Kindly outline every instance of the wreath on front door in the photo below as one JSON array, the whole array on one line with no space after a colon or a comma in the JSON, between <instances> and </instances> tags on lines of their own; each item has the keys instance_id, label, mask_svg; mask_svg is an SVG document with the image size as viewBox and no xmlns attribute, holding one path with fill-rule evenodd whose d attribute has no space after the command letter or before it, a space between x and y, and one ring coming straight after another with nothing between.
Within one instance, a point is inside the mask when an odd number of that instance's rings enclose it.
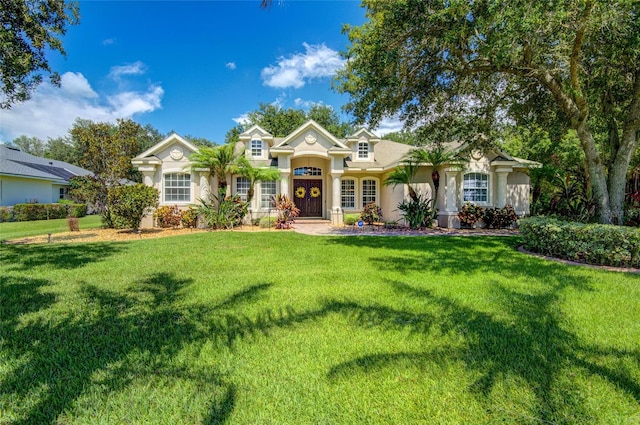
<instances>
[{"instance_id":1,"label":"wreath on front door","mask_svg":"<svg viewBox=\"0 0 640 425\"><path fill-rule=\"evenodd\" d=\"M306 190L303 186L296 188L295 195L296 197L301 199L305 197L306 193Z\"/></svg>"},{"instance_id":2,"label":"wreath on front door","mask_svg":"<svg viewBox=\"0 0 640 425\"><path fill-rule=\"evenodd\" d=\"M321 194L320 188L318 187L312 187L310 190L310 195L312 198L316 198L320 196Z\"/></svg>"}]
</instances>

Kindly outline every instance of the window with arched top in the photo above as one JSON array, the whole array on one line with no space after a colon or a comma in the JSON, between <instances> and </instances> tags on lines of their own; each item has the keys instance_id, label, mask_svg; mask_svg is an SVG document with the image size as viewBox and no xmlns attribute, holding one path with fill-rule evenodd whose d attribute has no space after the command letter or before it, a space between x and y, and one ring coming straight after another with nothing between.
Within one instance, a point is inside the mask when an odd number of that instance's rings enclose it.
<instances>
[{"instance_id":1,"label":"window with arched top","mask_svg":"<svg viewBox=\"0 0 640 425\"><path fill-rule=\"evenodd\" d=\"M482 203L488 203L489 197L489 181L488 174L480 173L466 173L463 178L463 202Z\"/></svg>"},{"instance_id":2,"label":"window with arched top","mask_svg":"<svg viewBox=\"0 0 640 425\"><path fill-rule=\"evenodd\" d=\"M299 167L294 169L294 176L322 176L322 170L321 168L313 167Z\"/></svg>"},{"instance_id":3,"label":"window with arched top","mask_svg":"<svg viewBox=\"0 0 640 425\"><path fill-rule=\"evenodd\" d=\"M187 173L166 173L163 177L163 200L165 203L176 202L178 203L183 202L191 202L191 175Z\"/></svg>"}]
</instances>

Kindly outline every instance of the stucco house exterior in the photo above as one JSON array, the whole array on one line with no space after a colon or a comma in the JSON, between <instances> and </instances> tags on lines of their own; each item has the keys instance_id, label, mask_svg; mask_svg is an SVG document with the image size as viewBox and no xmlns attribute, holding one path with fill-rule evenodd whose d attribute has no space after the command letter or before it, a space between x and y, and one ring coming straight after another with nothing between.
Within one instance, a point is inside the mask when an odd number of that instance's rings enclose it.
<instances>
[{"instance_id":1,"label":"stucco house exterior","mask_svg":"<svg viewBox=\"0 0 640 425\"><path fill-rule=\"evenodd\" d=\"M270 202L272 195L284 194L293 200L301 211L300 217L318 218L330 220L332 224L341 224L345 214L360 212L363 206L372 201L382 208L384 220L402 221L397 206L408 194L407 187L383 185L388 173L402 164L404 156L411 150L411 146L382 139L366 129L361 129L344 139L339 139L311 119L283 139L274 137L259 126L253 126L240 135L240 143L236 146L255 167L275 167L280 171L281 180L273 182L258 182L250 210L253 218L272 213ZM539 164L512 157L502 152L494 152L487 154L473 153L467 162L456 162L439 167L440 185L437 207L439 211L438 224L444 227L459 227L457 216L458 208L467 201L478 205L500 207L511 204L519 215L528 214L530 184L528 170ZM199 198L206 199L217 186L215 177L208 179L208 170L191 169L188 157L199 148L175 133L131 160L133 164L143 175L143 182L158 189L160 193L160 205L186 206L197 203ZM420 167L416 178L417 190L429 198L433 195L432 165L426 164ZM226 180L230 193L245 197L249 186L248 179L238 175L229 175ZM142 224L147 227L154 225L148 216Z\"/></svg>"},{"instance_id":2,"label":"stucco house exterior","mask_svg":"<svg viewBox=\"0 0 640 425\"><path fill-rule=\"evenodd\" d=\"M23 152L19 148L0 143L0 206L11 206L21 203L55 203L62 199L68 199L68 189L69 179L74 176L82 176L91 174L90 171L65 162L39 157Z\"/></svg>"}]
</instances>

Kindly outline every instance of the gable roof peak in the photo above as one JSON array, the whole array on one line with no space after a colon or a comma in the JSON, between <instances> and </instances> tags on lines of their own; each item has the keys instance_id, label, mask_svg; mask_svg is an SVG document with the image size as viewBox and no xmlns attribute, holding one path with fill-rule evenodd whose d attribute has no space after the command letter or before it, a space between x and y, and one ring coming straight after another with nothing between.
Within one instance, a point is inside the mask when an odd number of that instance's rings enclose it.
<instances>
[{"instance_id":1,"label":"gable roof peak","mask_svg":"<svg viewBox=\"0 0 640 425\"><path fill-rule=\"evenodd\" d=\"M198 147L174 131L162 141L151 147L142 153L138 155L134 158L142 158L149 157L155 154L165 148L172 143L176 142L186 147L193 152L198 152Z\"/></svg>"}]
</instances>

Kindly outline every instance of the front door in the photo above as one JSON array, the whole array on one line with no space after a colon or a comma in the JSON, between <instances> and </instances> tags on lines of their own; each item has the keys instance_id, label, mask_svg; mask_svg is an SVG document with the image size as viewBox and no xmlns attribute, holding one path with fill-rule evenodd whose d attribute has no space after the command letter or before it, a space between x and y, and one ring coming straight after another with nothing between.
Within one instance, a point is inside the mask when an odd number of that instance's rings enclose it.
<instances>
[{"instance_id":1,"label":"front door","mask_svg":"<svg viewBox=\"0 0 640 425\"><path fill-rule=\"evenodd\" d=\"M322 217L322 198L323 194L322 185L322 180L294 179L294 200L295 204L300 210L300 217Z\"/></svg>"}]
</instances>

